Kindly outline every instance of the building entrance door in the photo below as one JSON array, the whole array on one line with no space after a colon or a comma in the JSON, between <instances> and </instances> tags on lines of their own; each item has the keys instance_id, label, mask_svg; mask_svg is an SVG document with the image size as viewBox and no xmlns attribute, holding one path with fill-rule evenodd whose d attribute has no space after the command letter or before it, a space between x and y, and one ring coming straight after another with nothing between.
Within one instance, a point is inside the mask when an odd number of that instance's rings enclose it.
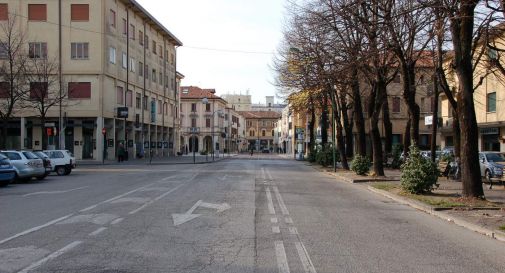
<instances>
[{"instance_id":1,"label":"building entrance door","mask_svg":"<svg viewBox=\"0 0 505 273\"><path fill-rule=\"evenodd\" d=\"M83 141L82 158L85 159L92 159L93 157L93 131L95 131L91 128L87 128L83 127L82 130L83 137Z\"/></svg>"},{"instance_id":2,"label":"building entrance door","mask_svg":"<svg viewBox=\"0 0 505 273\"><path fill-rule=\"evenodd\" d=\"M65 149L66 149L74 153L74 128L72 127L68 127L66 128L65 129Z\"/></svg>"}]
</instances>

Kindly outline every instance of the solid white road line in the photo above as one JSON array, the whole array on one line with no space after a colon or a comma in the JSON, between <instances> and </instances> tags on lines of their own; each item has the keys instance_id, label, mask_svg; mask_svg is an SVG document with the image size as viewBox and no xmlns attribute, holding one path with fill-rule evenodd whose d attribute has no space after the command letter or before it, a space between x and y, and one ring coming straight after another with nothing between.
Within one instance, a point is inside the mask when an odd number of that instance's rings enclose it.
<instances>
[{"instance_id":1,"label":"solid white road line","mask_svg":"<svg viewBox=\"0 0 505 273\"><path fill-rule=\"evenodd\" d=\"M68 193L69 192L78 190L88 188L86 185L85 187L81 187L67 190L47 191L44 191L29 193L22 196L24 197L35 195L50 194Z\"/></svg>"},{"instance_id":2,"label":"solid white road line","mask_svg":"<svg viewBox=\"0 0 505 273\"><path fill-rule=\"evenodd\" d=\"M284 245L282 241L275 241L275 251L277 259L278 269L279 269L279 273L289 273L290 271L286 255Z\"/></svg>"},{"instance_id":3,"label":"solid white road line","mask_svg":"<svg viewBox=\"0 0 505 273\"><path fill-rule=\"evenodd\" d=\"M297 249L299 256L303 266L306 273L317 273L314 266L306 249L302 242L295 242L295 245Z\"/></svg>"},{"instance_id":4,"label":"solid white road line","mask_svg":"<svg viewBox=\"0 0 505 273\"><path fill-rule=\"evenodd\" d=\"M274 217L270 219L271 223L278 223L278 218Z\"/></svg>"},{"instance_id":5,"label":"solid white road line","mask_svg":"<svg viewBox=\"0 0 505 273\"><path fill-rule=\"evenodd\" d=\"M125 219L123 218L118 218L116 219L109 224L114 225L115 225L123 221Z\"/></svg>"},{"instance_id":6,"label":"solid white road line","mask_svg":"<svg viewBox=\"0 0 505 273\"><path fill-rule=\"evenodd\" d=\"M293 224L293 221L291 217L286 217L285 219L285 223L289 224Z\"/></svg>"},{"instance_id":7,"label":"solid white road line","mask_svg":"<svg viewBox=\"0 0 505 273\"><path fill-rule=\"evenodd\" d=\"M295 227L290 227L288 228L290 233L290 234L295 235L299 234L298 233L297 228Z\"/></svg>"},{"instance_id":8,"label":"solid white road line","mask_svg":"<svg viewBox=\"0 0 505 273\"><path fill-rule=\"evenodd\" d=\"M134 214L138 212L148 206L161 199L171 193L175 191L184 185L185 184L180 184L174 188L155 198L156 199L151 200L140 207L134 210L129 212L130 215Z\"/></svg>"},{"instance_id":9,"label":"solid white road line","mask_svg":"<svg viewBox=\"0 0 505 273\"><path fill-rule=\"evenodd\" d=\"M276 234L280 233L280 229L279 226L272 226L272 232Z\"/></svg>"},{"instance_id":10,"label":"solid white road line","mask_svg":"<svg viewBox=\"0 0 505 273\"><path fill-rule=\"evenodd\" d=\"M96 230L90 233L89 236L95 236L99 234L107 229L106 227L101 227Z\"/></svg>"},{"instance_id":11,"label":"solid white road line","mask_svg":"<svg viewBox=\"0 0 505 273\"><path fill-rule=\"evenodd\" d=\"M268 209L270 214L274 215L275 213L275 211L270 190L269 187L266 187L266 194L268 202L267 205L268 203Z\"/></svg>"},{"instance_id":12,"label":"solid white road line","mask_svg":"<svg viewBox=\"0 0 505 273\"><path fill-rule=\"evenodd\" d=\"M26 273L42 265L48 261L54 259L78 246L78 245L82 243L82 241L75 241L70 244L57 251L52 253L46 257L34 263L20 271L17 273Z\"/></svg>"},{"instance_id":13,"label":"solid white road line","mask_svg":"<svg viewBox=\"0 0 505 273\"><path fill-rule=\"evenodd\" d=\"M271 174L269 170L267 169L266 168L266 172L268 176L269 181L270 180L273 181L272 175Z\"/></svg>"},{"instance_id":14,"label":"solid white road line","mask_svg":"<svg viewBox=\"0 0 505 273\"><path fill-rule=\"evenodd\" d=\"M53 220L44 224L24 231L7 238L0 241L0 244L2 244L11 240L39 230L46 227L50 226L56 223L64 220L72 216L74 214L70 214L54 220Z\"/></svg>"},{"instance_id":15,"label":"solid white road line","mask_svg":"<svg viewBox=\"0 0 505 273\"><path fill-rule=\"evenodd\" d=\"M273 186L273 189L280 207L283 215L289 215L289 212L279 191L277 186Z\"/></svg>"},{"instance_id":16,"label":"solid white road line","mask_svg":"<svg viewBox=\"0 0 505 273\"><path fill-rule=\"evenodd\" d=\"M264 182L266 179L265 169L263 168L261 168L262 178Z\"/></svg>"}]
</instances>

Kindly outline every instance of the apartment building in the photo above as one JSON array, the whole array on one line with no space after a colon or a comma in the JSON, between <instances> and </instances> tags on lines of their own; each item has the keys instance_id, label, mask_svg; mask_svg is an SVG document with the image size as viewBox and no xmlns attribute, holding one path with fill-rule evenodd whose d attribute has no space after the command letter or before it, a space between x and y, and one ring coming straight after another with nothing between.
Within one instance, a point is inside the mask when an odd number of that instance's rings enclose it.
<instances>
[{"instance_id":1,"label":"apartment building","mask_svg":"<svg viewBox=\"0 0 505 273\"><path fill-rule=\"evenodd\" d=\"M276 129L278 120L282 115L278 113L273 111L241 111L240 114L245 117L246 125L245 127L246 131L246 136L248 143L248 150L253 149L257 151L277 151L277 147L274 142L276 134Z\"/></svg>"},{"instance_id":2,"label":"apartment building","mask_svg":"<svg viewBox=\"0 0 505 273\"><path fill-rule=\"evenodd\" d=\"M244 117L239 114L227 101L216 95L215 89L204 89L194 86L180 87L181 91L180 99L181 123L180 150L184 153L205 153L210 154L235 153L244 150L247 146L245 138L245 127Z\"/></svg>"},{"instance_id":3,"label":"apartment building","mask_svg":"<svg viewBox=\"0 0 505 273\"><path fill-rule=\"evenodd\" d=\"M48 110L46 122L42 124L36 113L29 109L17 111L16 118L10 122L9 136L12 147L24 149L61 148L71 150L78 159L103 160L101 158L114 159L120 143L127 149L130 157L148 155L167 156L173 154L177 146L176 117L178 110L177 83L176 60L176 48L183 43L134 0L29 0L0 0L0 14L7 14L1 18L0 24L14 19L21 32L26 30L26 49L31 58L41 58L56 62L61 70L57 77L60 84L53 87L67 94L62 106L56 105ZM48 134L47 143L42 143L42 133Z\"/></svg>"}]
</instances>

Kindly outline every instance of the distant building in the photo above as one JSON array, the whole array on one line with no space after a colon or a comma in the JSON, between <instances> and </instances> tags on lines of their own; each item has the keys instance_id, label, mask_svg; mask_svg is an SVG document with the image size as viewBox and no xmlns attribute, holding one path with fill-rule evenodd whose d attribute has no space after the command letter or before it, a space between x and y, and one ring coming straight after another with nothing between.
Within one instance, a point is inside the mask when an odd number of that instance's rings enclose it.
<instances>
[{"instance_id":1,"label":"distant building","mask_svg":"<svg viewBox=\"0 0 505 273\"><path fill-rule=\"evenodd\" d=\"M235 110L240 111L251 111L251 95L233 94L226 94L222 96L226 101L233 106Z\"/></svg>"},{"instance_id":2,"label":"distant building","mask_svg":"<svg viewBox=\"0 0 505 273\"><path fill-rule=\"evenodd\" d=\"M252 104L251 107L251 111L273 111L279 113L279 114L283 112L282 111L286 106L286 104L275 104L274 100L274 96L266 96L265 99L266 99L266 103L264 104Z\"/></svg>"},{"instance_id":3,"label":"distant building","mask_svg":"<svg viewBox=\"0 0 505 273\"><path fill-rule=\"evenodd\" d=\"M244 111L239 113L245 118L246 122L246 137L249 145L249 149L253 149L257 151L269 150L270 151L277 151L277 147L274 140L275 140L277 124L278 121L281 116L282 115L278 113L273 111Z\"/></svg>"}]
</instances>

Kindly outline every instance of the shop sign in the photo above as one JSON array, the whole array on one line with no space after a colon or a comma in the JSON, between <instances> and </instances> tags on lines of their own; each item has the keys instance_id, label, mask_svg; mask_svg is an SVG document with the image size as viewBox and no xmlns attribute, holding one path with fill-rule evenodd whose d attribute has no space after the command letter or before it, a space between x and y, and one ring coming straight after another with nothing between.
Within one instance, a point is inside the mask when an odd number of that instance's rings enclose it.
<instances>
[{"instance_id":1,"label":"shop sign","mask_svg":"<svg viewBox=\"0 0 505 273\"><path fill-rule=\"evenodd\" d=\"M480 128L480 134L485 135L499 134L499 128L495 127L491 128Z\"/></svg>"},{"instance_id":2,"label":"shop sign","mask_svg":"<svg viewBox=\"0 0 505 273\"><path fill-rule=\"evenodd\" d=\"M117 118L128 118L128 107L118 107L117 110Z\"/></svg>"},{"instance_id":3,"label":"shop sign","mask_svg":"<svg viewBox=\"0 0 505 273\"><path fill-rule=\"evenodd\" d=\"M433 125L433 116L431 115L429 116L425 116L425 125Z\"/></svg>"}]
</instances>

